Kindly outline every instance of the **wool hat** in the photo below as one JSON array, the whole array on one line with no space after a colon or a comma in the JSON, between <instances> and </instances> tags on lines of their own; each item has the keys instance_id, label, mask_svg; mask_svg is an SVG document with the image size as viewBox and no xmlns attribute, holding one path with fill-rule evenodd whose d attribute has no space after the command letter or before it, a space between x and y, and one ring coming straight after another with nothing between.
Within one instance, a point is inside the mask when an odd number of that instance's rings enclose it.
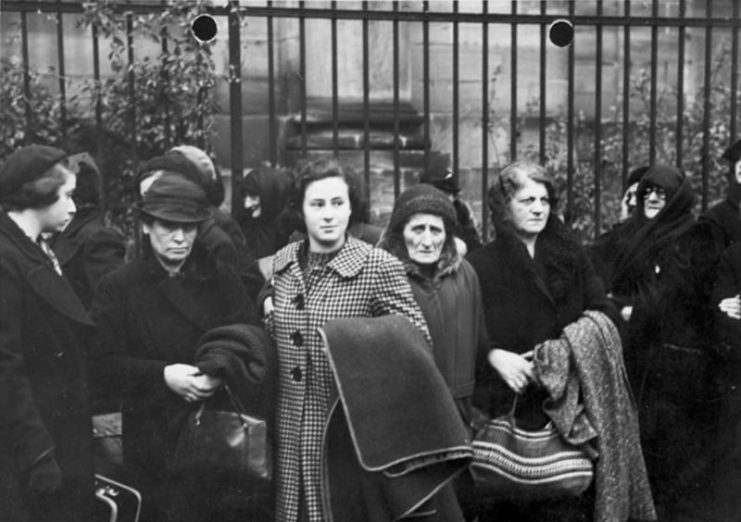
<instances>
[{"instance_id":1,"label":"wool hat","mask_svg":"<svg viewBox=\"0 0 741 522\"><path fill-rule=\"evenodd\" d=\"M194 164L209 180L213 181L217 179L217 173L213 162L210 156L203 150L197 147L189 145L182 145L171 148L169 152L176 152L181 154Z\"/></svg>"},{"instance_id":2,"label":"wool hat","mask_svg":"<svg viewBox=\"0 0 741 522\"><path fill-rule=\"evenodd\" d=\"M133 206L140 212L161 220L178 223L196 223L204 221L210 218L212 214L208 209L209 205L205 191L198 185L178 175L166 174L153 182L150 188L144 195L143 199Z\"/></svg>"},{"instance_id":3,"label":"wool hat","mask_svg":"<svg viewBox=\"0 0 741 522\"><path fill-rule=\"evenodd\" d=\"M0 196L6 196L16 191L24 184L41 178L44 173L59 162L67 158L70 154L58 148L35 144L15 150L7 159L0 170Z\"/></svg>"},{"instance_id":4,"label":"wool hat","mask_svg":"<svg viewBox=\"0 0 741 522\"><path fill-rule=\"evenodd\" d=\"M421 183L407 189L400 195L395 204L389 222L388 228L393 231L403 227L412 215L419 213L438 215L451 224L456 224L456 214L454 206L445 193L432 185Z\"/></svg>"},{"instance_id":5,"label":"wool hat","mask_svg":"<svg viewBox=\"0 0 741 522\"><path fill-rule=\"evenodd\" d=\"M163 155L154 157L147 161L140 167L134 180L137 185L154 173L158 171L162 171L179 174L188 180L199 185L205 189L208 183L208 179L205 174L200 171L197 166L184 155L180 153L171 151Z\"/></svg>"},{"instance_id":6,"label":"wool hat","mask_svg":"<svg viewBox=\"0 0 741 522\"><path fill-rule=\"evenodd\" d=\"M733 164L741 160L741 138L734 143L734 144L727 148L721 157L726 160Z\"/></svg>"},{"instance_id":7,"label":"wool hat","mask_svg":"<svg viewBox=\"0 0 741 522\"><path fill-rule=\"evenodd\" d=\"M640 182L645 173L649 170L650 166L644 166L633 169L629 174L627 180L627 187L632 185Z\"/></svg>"},{"instance_id":8,"label":"wool hat","mask_svg":"<svg viewBox=\"0 0 741 522\"><path fill-rule=\"evenodd\" d=\"M421 181L432 185L446 193L457 194L461 190L457 182L453 171L450 167L447 157L441 154L436 154L431 157L427 166L421 177Z\"/></svg>"}]
</instances>

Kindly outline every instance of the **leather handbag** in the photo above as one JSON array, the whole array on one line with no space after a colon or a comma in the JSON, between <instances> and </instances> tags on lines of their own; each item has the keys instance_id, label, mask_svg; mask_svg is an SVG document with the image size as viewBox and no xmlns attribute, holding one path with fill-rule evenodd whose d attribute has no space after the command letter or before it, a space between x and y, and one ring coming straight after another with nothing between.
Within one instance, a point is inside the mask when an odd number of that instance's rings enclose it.
<instances>
[{"instance_id":1,"label":"leather handbag","mask_svg":"<svg viewBox=\"0 0 741 522\"><path fill-rule=\"evenodd\" d=\"M266 420L247 415L238 397L225 385L224 389L234 410L206 409L206 401L202 402L196 410L189 413L178 441L173 461L173 471L192 470L213 471L237 474L258 480L269 480L272 476L272 446Z\"/></svg>"},{"instance_id":2,"label":"leather handbag","mask_svg":"<svg viewBox=\"0 0 741 522\"><path fill-rule=\"evenodd\" d=\"M489 420L476 434L473 441L474 454L471 469L478 493L488 500L524 502L580 496L590 485L594 477L593 463L585 450L570 444L563 439L550 421L542 428L535 430L524 430L517 427L515 421L516 397L513 406L508 414Z\"/></svg>"}]
</instances>

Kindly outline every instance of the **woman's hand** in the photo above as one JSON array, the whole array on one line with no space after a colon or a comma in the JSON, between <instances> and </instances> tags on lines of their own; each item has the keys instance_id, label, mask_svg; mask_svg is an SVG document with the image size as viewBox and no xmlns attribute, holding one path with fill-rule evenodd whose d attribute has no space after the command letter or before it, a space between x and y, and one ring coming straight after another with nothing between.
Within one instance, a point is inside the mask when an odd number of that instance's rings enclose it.
<instances>
[{"instance_id":1,"label":"woman's hand","mask_svg":"<svg viewBox=\"0 0 741 522\"><path fill-rule=\"evenodd\" d=\"M273 298L271 297L266 297L263 303L263 315L266 317L270 315L273 311L274 309Z\"/></svg>"},{"instance_id":2,"label":"woman's hand","mask_svg":"<svg viewBox=\"0 0 741 522\"><path fill-rule=\"evenodd\" d=\"M167 385L172 391L188 402L204 400L214 394L217 389L222 385L222 379L217 377L210 376L201 372L199 368L186 364L173 364L165 367L164 372L164 378Z\"/></svg>"},{"instance_id":3,"label":"woman's hand","mask_svg":"<svg viewBox=\"0 0 741 522\"><path fill-rule=\"evenodd\" d=\"M741 320L741 295L737 294L736 296L726 298L720 301L718 307L720 311L724 313L728 316L732 318L737 320Z\"/></svg>"},{"instance_id":4,"label":"woman's hand","mask_svg":"<svg viewBox=\"0 0 741 522\"><path fill-rule=\"evenodd\" d=\"M633 306L626 306L621 309L620 313L622 318L626 323L629 322L633 312Z\"/></svg>"},{"instance_id":5,"label":"woman's hand","mask_svg":"<svg viewBox=\"0 0 741 522\"><path fill-rule=\"evenodd\" d=\"M488 357L489 362L505 382L515 393L519 394L523 393L529 384L535 380L533 369L533 363L523 356L503 349L494 349L489 352Z\"/></svg>"}]
</instances>

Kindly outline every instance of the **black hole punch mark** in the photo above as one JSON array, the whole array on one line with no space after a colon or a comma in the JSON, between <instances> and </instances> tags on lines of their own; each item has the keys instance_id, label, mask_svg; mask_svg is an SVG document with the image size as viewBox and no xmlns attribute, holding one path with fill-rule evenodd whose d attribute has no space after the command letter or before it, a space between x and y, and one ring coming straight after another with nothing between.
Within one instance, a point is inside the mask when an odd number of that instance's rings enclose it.
<instances>
[{"instance_id":1,"label":"black hole punch mark","mask_svg":"<svg viewBox=\"0 0 741 522\"><path fill-rule=\"evenodd\" d=\"M217 31L217 26L213 17L207 14L201 14L194 19L191 23L191 30L194 36L199 42L204 43L210 42L215 38Z\"/></svg>"},{"instance_id":2,"label":"black hole punch mark","mask_svg":"<svg viewBox=\"0 0 741 522\"><path fill-rule=\"evenodd\" d=\"M549 40L555 45L559 47L565 47L569 45L573 42L574 34L574 26L570 21L563 19L559 19L552 22L549 27Z\"/></svg>"}]
</instances>

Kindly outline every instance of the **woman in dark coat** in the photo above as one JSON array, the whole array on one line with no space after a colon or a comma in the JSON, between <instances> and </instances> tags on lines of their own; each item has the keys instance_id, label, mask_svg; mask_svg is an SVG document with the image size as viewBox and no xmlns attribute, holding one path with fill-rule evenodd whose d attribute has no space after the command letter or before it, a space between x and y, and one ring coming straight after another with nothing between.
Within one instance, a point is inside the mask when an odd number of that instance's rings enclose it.
<instances>
[{"instance_id":1,"label":"woman in dark coat","mask_svg":"<svg viewBox=\"0 0 741 522\"><path fill-rule=\"evenodd\" d=\"M556 196L551 179L542 167L528 162L516 162L505 168L489 190L489 206L496 231L496 239L467 256L481 283L486 324L492 348L488 355L488 364L482 365L477 381L476 404L493 416L501 416L511 409L515 394L519 395L516 415L519 426L531 429L542 426L548 421L541 407L547 396L544 390L535 387L531 356L534 346L546 340L558 338L566 326L580 318L584 310L597 310L614 317L614 309L605 294L586 253L559 220L555 212ZM592 502L589 496L582 499L521 505L501 504L492 507L482 520L515 521L589 520Z\"/></svg>"},{"instance_id":2,"label":"woman in dark coat","mask_svg":"<svg viewBox=\"0 0 741 522\"><path fill-rule=\"evenodd\" d=\"M283 522L320 522L330 519L323 502L322 455L322 438L328 414L329 399L334 383L323 341L317 330L330 320L343 317L373 317L396 313L407 318L428 336L425 321L411 291L400 262L388 253L347 235L347 229L353 206L358 201L359 187L357 177L348 169L333 160L321 159L305 164L299 172L290 206L304 224L308 239L291 243L276 253L273 263L272 285L264 305L266 325L276 342L279 362L278 397L276 416L277 454L276 471L276 520Z\"/></svg>"},{"instance_id":3,"label":"woman in dark coat","mask_svg":"<svg viewBox=\"0 0 741 522\"><path fill-rule=\"evenodd\" d=\"M93 324L83 305L63 275L49 248L40 243L42 234L58 232L70 221L75 211L72 193L75 187L75 175L63 165L67 154L56 148L32 145L14 152L6 161L0 174L0 287L0 500L0 519L16 522L86 522L92 519L91 507L94 497L93 480L92 428L89 411L84 358Z\"/></svg>"},{"instance_id":4,"label":"woman in dark coat","mask_svg":"<svg viewBox=\"0 0 741 522\"><path fill-rule=\"evenodd\" d=\"M432 337L435 362L451 392L465 425L470 428L472 418L471 411L475 380L476 361L486 359L489 345L484 319L479 280L471 265L459 254L454 235L457 222L455 208L445 193L431 185L421 184L405 190L396 201L388 226L378 246L393 254L402 261L414 295L423 313ZM465 472L457 481L458 496L467 519L473 519L475 500L472 478Z\"/></svg>"},{"instance_id":5,"label":"woman in dark coat","mask_svg":"<svg viewBox=\"0 0 741 522\"><path fill-rule=\"evenodd\" d=\"M168 474L183 421L192 404L211 397L222 383L220 378L202 373L195 365L194 359L200 338L209 330L218 326L256 321L253 305L248 301L238 276L230 265L208 256L196 241L199 223L210 216L203 189L179 176L164 176L154 182L138 206L148 247L144 254L104 278L94 299L93 309L98 335L96 366L102 381L123 392L123 438L125 466L149 502L147 520L199 521L232 519L219 511L219 500L233 485L194 476Z\"/></svg>"},{"instance_id":6,"label":"woman in dark coat","mask_svg":"<svg viewBox=\"0 0 741 522\"><path fill-rule=\"evenodd\" d=\"M628 372L639 404L642 436L647 465L660 515L672 519L682 508L678 500L693 501L701 498L710 456L717 410L713 379L712 309L710 303L716 256L711 233L705 224L696 224L692 212L695 196L689 179L672 166L654 165L644 174L638 188L639 201L635 215L625 225L625 233L616 236L605 251L604 265L610 267L606 284L614 300L620 304L622 319L627 322L625 359Z\"/></svg>"}]
</instances>

